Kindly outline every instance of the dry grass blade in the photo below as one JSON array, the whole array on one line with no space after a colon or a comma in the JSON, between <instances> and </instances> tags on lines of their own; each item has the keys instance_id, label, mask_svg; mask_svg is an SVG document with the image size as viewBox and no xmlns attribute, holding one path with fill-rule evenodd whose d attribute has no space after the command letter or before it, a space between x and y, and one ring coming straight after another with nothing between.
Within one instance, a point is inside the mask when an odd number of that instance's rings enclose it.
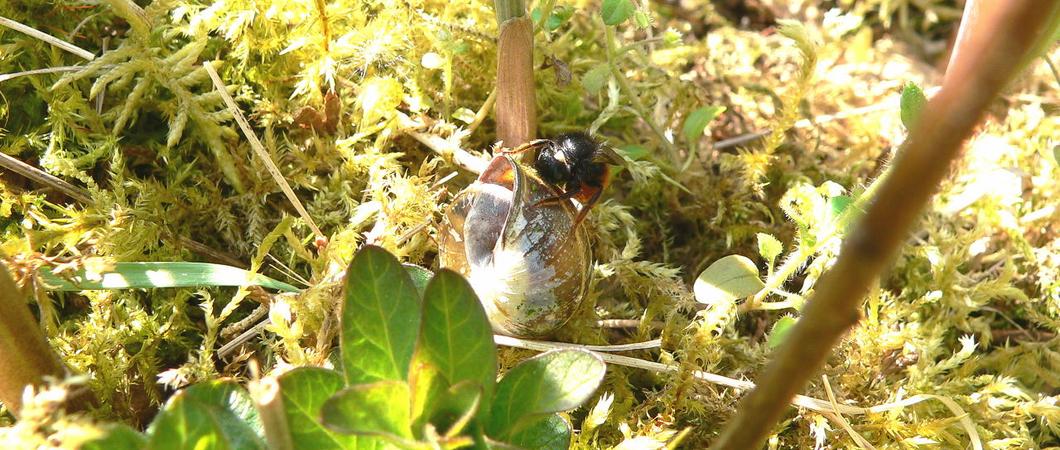
<instances>
[{"instance_id":1,"label":"dry grass blade","mask_svg":"<svg viewBox=\"0 0 1060 450\"><path fill-rule=\"evenodd\" d=\"M83 68L79 66L62 66L58 67L52 67L5 74L0 75L0 82L6 81L24 76L54 73L71 72L82 70Z\"/></svg>"},{"instance_id":2,"label":"dry grass blade","mask_svg":"<svg viewBox=\"0 0 1060 450\"><path fill-rule=\"evenodd\" d=\"M81 57L89 61L95 59L95 55L92 53L75 45L10 19L4 17L0 17L0 25L7 27L43 41Z\"/></svg>"},{"instance_id":3,"label":"dry grass blade","mask_svg":"<svg viewBox=\"0 0 1060 450\"><path fill-rule=\"evenodd\" d=\"M256 153L265 165L267 169L299 214L311 229L318 239L326 239L326 237L318 227L315 222L305 209L293 190L271 158L261 142L257 137L234 100L228 93L225 85L210 62L206 61L202 64L207 71L216 89L235 119Z\"/></svg>"}]
</instances>

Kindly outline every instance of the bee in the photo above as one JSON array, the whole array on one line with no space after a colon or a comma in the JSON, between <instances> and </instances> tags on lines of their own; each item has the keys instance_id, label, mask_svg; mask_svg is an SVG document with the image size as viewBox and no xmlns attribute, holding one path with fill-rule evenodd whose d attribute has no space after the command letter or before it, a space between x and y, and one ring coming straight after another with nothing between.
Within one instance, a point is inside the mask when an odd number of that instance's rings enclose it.
<instances>
[{"instance_id":1,"label":"bee","mask_svg":"<svg viewBox=\"0 0 1060 450\"><path fill-rule=\"evenodd\" d=\"M559 195L541 200L535 206L546 204L553 204L573 199L577 200L582 206L574 220L572 227L574 229L584 220L588 212L599 200L610 179L610 165L619 165L624 163L624 159L609 147L598 143L585 132L574 132L559 135L549 139L539 139L531 141L504 153L520 153L530 150L538 150L533 166L542 180L552 185L563 193Z\"/></svg>"}]
</instances>

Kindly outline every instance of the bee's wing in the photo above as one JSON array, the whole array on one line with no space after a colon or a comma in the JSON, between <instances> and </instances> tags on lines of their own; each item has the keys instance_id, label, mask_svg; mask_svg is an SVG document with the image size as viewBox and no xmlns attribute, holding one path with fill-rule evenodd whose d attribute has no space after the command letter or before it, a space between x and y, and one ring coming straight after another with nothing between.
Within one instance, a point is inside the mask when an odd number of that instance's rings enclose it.
<instances>
[{"instance_id":1,"label":"bee's wing","mask_svg":"<svg viewBox=\"0 0 1060 450\"><path fill-rule=\"evenodd\" d=\"M593 155L593 162L602 162L613 165L625 165L625 159L615 151L612 147L605 145L601 145Z\"/></svg>"}]
</instances>

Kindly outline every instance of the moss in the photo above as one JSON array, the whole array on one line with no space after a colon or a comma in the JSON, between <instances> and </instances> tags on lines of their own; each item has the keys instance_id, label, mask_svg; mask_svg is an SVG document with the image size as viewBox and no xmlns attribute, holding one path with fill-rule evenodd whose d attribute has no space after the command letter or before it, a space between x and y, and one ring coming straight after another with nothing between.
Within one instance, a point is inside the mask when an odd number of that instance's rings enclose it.
<instances>
[{"instance_id":1,"label":"moss","mask_svg":"<svg viewBox=\"0 0 1060 450\"><path fill-rule=\"evenodd\" d=\"M245 377L250 356L267 366L327 363L337 282L357 245L376 242L410 263L436 265L435 222L450 197L474 178L409 135L411 130L440 137L469 150L486 150L495 142L493 120L471 123L493 90L496 24L489 2L363 0L330 2L164 0L144 8L151 29L133 29L108 6L60 2L54 8L23 0L0 5L0 14L96 51L107 37L109 49L90 63L10 30L0 30L0 73L79 64L80 71L19 77L2 83L0 149L88 191L90 202L81 202L4 172L0 192L0 249L12 266L27 268L48 259L77 266L91 256L113 261L204 260L184 240L194 240L268 275L309 288L298 296L273 298L267 337L220 361L215 350L229 338L220 331L256 310L251 292L232 289L124 291L58 295L33 287L29 269L22 272L52 343L104 403L93 415L142 426L149 411L184 384L223 375ZM768 294L759 300L775 303L805 296L834 259L844 229L830 209L830 199L840 195L858 199L905 136L896 110L885 109L834 120L829 116L884 102L909 81L931 86L940 76L914 47L953 26L952 8L933 3L863 2L826 13L823 5L810 5L791 17L802 23L779 34L731 23L724 3L684 2L674 6L642 1L654 23L649 30L629 22L608 32L594 2L560 2L567 9L556 28L537 32L537 95L541 135L591 128L618 149L634 145L646 152L623 168L588 221L596 260L592 300L557 338L584 343L619 343L663 337L663 350L629 355L679 365L674 375L613 367L600 391L614 395L611 405L589 414L593 403L571 415L574 424L607 415L577 446L598 448L636 439L666 441L685 429L684 446L709 444L732 411L740 392L694 381L693 370L751 379L768 360L765 336L777 319L794 312L695 302L689 287L700 270L727 253L753 257L763 270L770 262L758 256L758 233L772 235L783 244L773 281L788 295ZM1056 203L1060 176L1053 149L1060 135L1046 99L1055 82L1047 68L1033 67L1006 99L1010 109L984 124L962 163L863 310L863 322L838 347L825 372L839 401L868 407L927 393L955 401L992 449L1059 446L1060 414L1055 390L1060 384L1060 266ZM846 417L856 432L878 447L962 446L969 438L945 403L927 401L884 413ZM201 66L213 63L306 209L331 240L323 252L241 136ZM825 415L794 408L776 431L775 448L856 447L852 437ZM725 106L686 171L680 168L691 145L677 134L688 112L707 105ZM740 147L712 148L707 143L768 128L766 139ZM615 68L595 91L585 81L610 55ZM598 329L598 319L636 319L637 328ZM502 351L501 367L509 367L529 352ZM764 1L762 9L787 12L787 2ZM16 425L2 433L27 439L27 426ZM1019 184L1015 190L989 184L999 176ZM823 381L804 394L826 399Z\"/></svg>"}]
</instances>

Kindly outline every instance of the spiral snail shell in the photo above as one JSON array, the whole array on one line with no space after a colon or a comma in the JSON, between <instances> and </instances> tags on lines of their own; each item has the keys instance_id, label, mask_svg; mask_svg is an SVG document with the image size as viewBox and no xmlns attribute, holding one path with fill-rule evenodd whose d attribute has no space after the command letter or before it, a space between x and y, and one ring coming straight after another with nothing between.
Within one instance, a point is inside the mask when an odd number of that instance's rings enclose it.
<instances>
[{"instance_id":1,"label":"spiral snail shell","mask_svg":"<svg viewBox=\"0 0 1060 450\"><path fill-rule=\"evenodd\" d=\"M540 337L557 329L567 321L586 295L590 274L590 250L584 229L572 227L577 212L569 201L539 204L541 200L557 196L556 191L531 171L518 164L508 155L494 157L475 183L457 194L445 213L439 232L440 267L453 269L466 277L478 296L496 332L521 337Z\"/></svg>"}]
</instances>

